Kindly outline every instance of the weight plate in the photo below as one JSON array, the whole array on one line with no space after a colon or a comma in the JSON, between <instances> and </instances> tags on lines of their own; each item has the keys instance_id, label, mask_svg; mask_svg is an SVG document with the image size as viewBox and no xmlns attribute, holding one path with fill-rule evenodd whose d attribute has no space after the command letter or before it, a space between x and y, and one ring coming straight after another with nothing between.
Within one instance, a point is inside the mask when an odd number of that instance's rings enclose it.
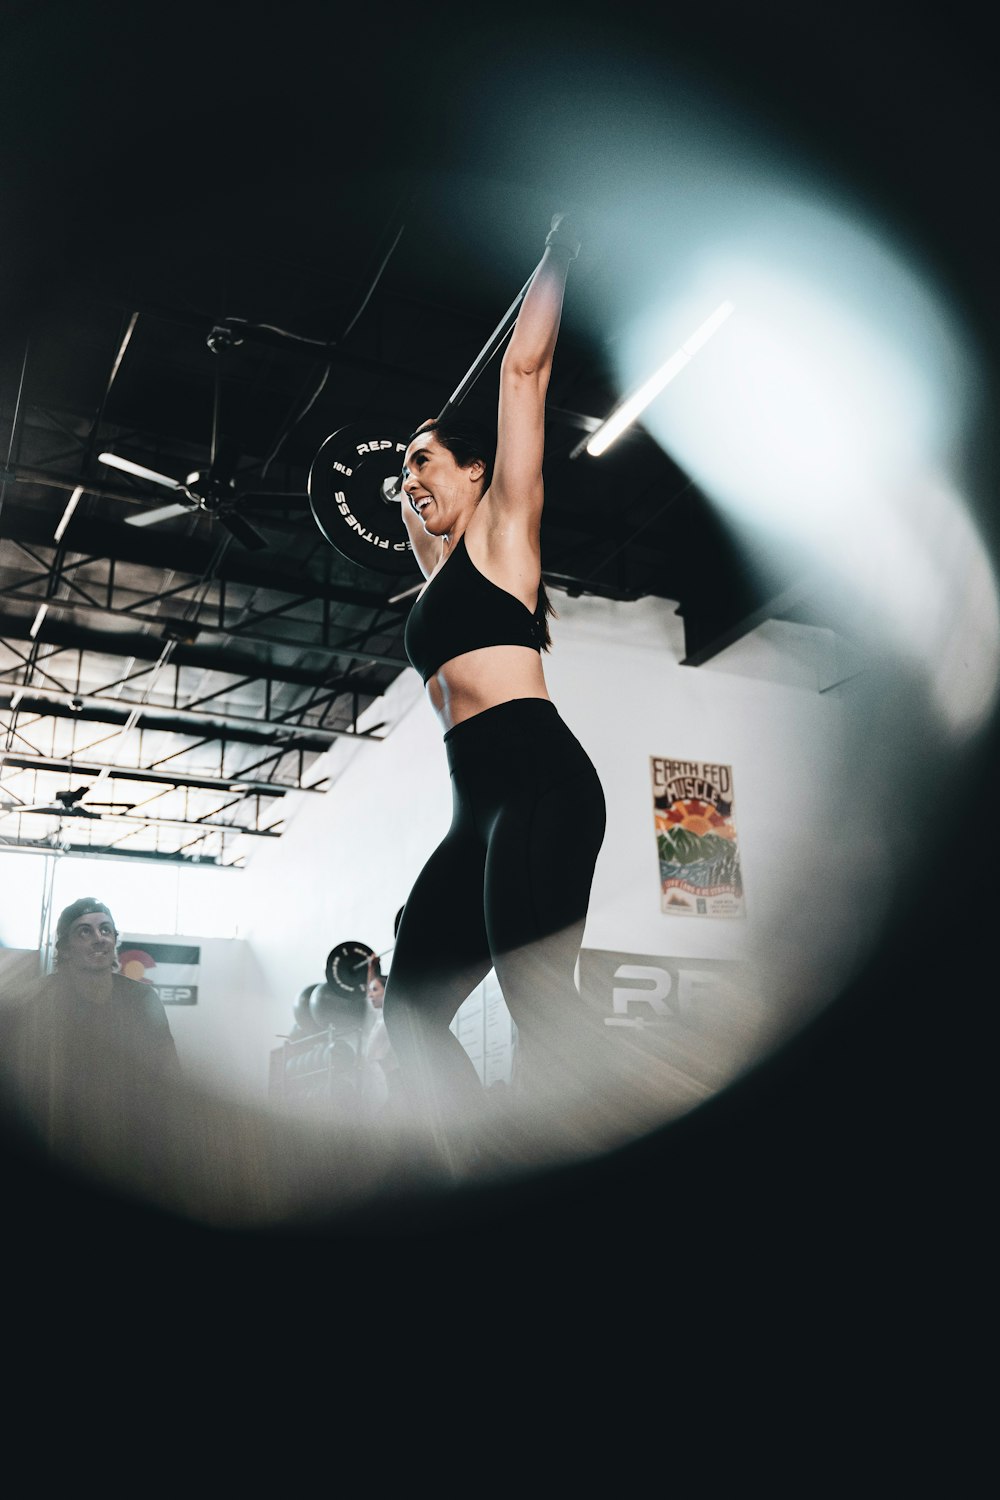
<instances>
[{"instance_id":1,"label":"weight plate","mask_svg":"<svg viewBox=\"0 0 1000 1500\"><path fill-rule=\"evenodd\" d=\"M368 425L352 424L338 429L324 441L313 460L307 486L312 514L322 534L345 558L362 566L389 573L420 575L402 516L399 498L388 498L385 490L390 481L398 484L405 447L397 426L378 420Z\"/></svg>"},{"instance_id":2,"label":"weight plate","mask_svg":"<svg viewBox=\"0 0 1000 1500\"><path fill-rule=\"evenodd\" d=\"M300 1035L312 1033L316 1031L316 1024L310 1012L309 1004L314 984L306 986L299 994L293 1008L293 1016Z\"/></svg>"},{"instance_id":3,"label":"weight plate","mask_svg":"<svg viewBox=\"0 0 1000 1500\"><path fill-rule=\"evenodd\" d=\"M338 1031L354 1029L363 1025L367 1014L367 1001L364 995L356 992L346 993L334 984L325 982L315 986L310 1004L313 1015L319 1026L325 1031L332 1029ZM320 1047L320 1057L324 1049Z\"/></svg>"},{"instance_id":4,"label":"weight plate","mask_svg":"<svg viewBox=\"0 0 1000 1500\"><path fill-rule=\"evenodd\" d=\"M367 970L368 960L375 957L374 950L364 943L347 941L339 944L331 950L326 963L326 975L328 984L345 996L365 996L367 992Z\"/></svg>"}]
</instances>

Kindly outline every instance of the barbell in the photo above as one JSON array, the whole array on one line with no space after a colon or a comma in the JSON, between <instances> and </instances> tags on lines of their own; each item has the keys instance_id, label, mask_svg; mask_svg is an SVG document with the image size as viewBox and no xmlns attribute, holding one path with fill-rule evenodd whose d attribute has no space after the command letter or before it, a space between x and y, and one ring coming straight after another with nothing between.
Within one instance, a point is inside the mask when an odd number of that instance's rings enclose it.
<instances>
[{"instance_id":1,"label":"barbell","mask_svg":"<svg viewBox=\"0 0 1000 1500\"><path fill-rule=\"evenodd\" d=\"M308 479L309 504L316 524L329 543L349 561L383 572L404 575L418 571L400 508L397 484L406 445L399 424L382 421L368 424L349 424L337 430L324 441L313 460Z\"/></svg>"},{"instance_id":2,"label":"barbell","mask_svg":"<svg viewBox=\"0 0 1000 1500\"><path fill-rule=\"evenodd\" d=\"M348 424L336 430L322 443L311 465L307 486L310 507L316 524L329 543L349 561L394 575L419 573L400 508L399 494L402 459L406 449L407 427L396 419L380 418L364 423ZM513 329L520 306L533 278L533 272L438 415L438 422L463 401Z\"/></svg>"},{"instance_id":3,"label":"barbell","mask_svg":"<svg viewBox=\"0 0 1000 1500\"><path fill-rule=\"evenodd\" d=\"M377 953L363 942L349 940L338 943L329 951L325 966L325 981L308 985L299 992L293 1007L295 1025L290 1039L295 1040L330 1026L353 1023L366 1012L369 966L391 952L393 945ZM394 935L398 930L403 910L401 906L395 916Z\"/></svg>"},{"instance_id":4,"label":"barbell","mask_svg":"<svg viewBox=\"0 0 1000 1500\"><path fill-rule=\"evenodd\" d=\"M325 968L327 984L347 1000L359 996L364 997L367 992L367 970L369 961L378 957L367 944L355 941L345 941L336 945L328 955Z\"/></svg>"}]
</instances>

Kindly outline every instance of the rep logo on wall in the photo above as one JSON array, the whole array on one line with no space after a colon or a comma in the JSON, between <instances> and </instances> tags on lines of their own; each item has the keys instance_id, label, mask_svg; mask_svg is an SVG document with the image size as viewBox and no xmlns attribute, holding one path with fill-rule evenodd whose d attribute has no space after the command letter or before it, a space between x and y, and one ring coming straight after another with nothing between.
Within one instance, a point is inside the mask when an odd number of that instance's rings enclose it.
<instances>
[{"instance_id":1,"label":"rep logo on wall","mask_svg":"<svg viewBox=\"0 0 1000 1500\"><path fill-rule=\"evenodd\" d=\"M655 1069L666 1069L656 1075L664 1107L685 1106L727 1084L754 1057L765 1018L751 967L742 961L695 957L673 957L584 948L580 955L580 993L588 1008L599 1016L618 1054L634 1064L641 1053Z\"/></svg>"},{"instance_id":2,"label":"rep logo on wall","mask_svg":"<svg viewBox=\"0 0 1000 1500\"><path fill-rule=\"evenodd\" d=\"M746 966L739 961L704 958L682 958L583 948L580 953L580 993L604 1015L604 1025L644 1031L668 1029L672 1023L698 1024L703 1017L707 1002L714 1013L720 1005L728 1010L737 1010L741 1004L741 990L747 979Z\"/></svg>"},{"instance_id":3,"label":"rep logo on wall","mask_svg":"<svg viewBox=\"0 0 1000 1500\"><path fill-rule=\"evenodd\" d=\"M662 912L683 915L741 917L745 915L743 884L734 816L733 775L731 766L651 756L654 822L659 868Z\"/></svg>"},{"instance_id":4,"label":"rep logo on wall","mask_svg":"<svg viewBox=\"0 0 1000 1500\"><path fill-rule=\"evenodd\" d=\"M119 953L120 972L126 977L150 985L156 989L164 1005L194 1005L198 1003L198 975L200 960L200 947L191 945L144 942L140 944L123 945Z\"/></svg>"}]
</instances>

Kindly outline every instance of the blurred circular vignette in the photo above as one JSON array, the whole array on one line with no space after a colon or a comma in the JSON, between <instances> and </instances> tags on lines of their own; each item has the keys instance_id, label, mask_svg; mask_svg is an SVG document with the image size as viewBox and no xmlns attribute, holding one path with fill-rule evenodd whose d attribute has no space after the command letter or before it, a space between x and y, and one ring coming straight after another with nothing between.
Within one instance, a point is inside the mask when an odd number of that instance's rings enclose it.
<instances>
[{"instance_id":1,"label":"blurred circular vignette","mask_svg":"<svg viewBox=\"0 0 1000 1500\"><path fill-rule=\"evenodd\" d=\"M868 56L848 92L864 8L848 9L848 34L811 59L791 6L755 24L736 6L677 22L678 35L648 7L617 27L584 8L507 42L487 60L498 24L466 22L461 48L477 42L474 75L446 72L462 49L449 37L426 65L434 81L423 122L383 82L401 77L401 38L329 105L273 74L274 159L261 178L300 171L313 189L315 164L347 149L359 100L378 113L376 167L416 205L409 233L447 235L473 218L469 288L502 284L524 253L524 205L571 207L586 230L566 317L567 336L600 345L621 398L635 389L727 298L733 313L641 416L643 433L695 481L761 589L784 601L760 626L761 653L751 662L739 642L697 672L741 679L734 695L767 678L766 653L800 651L827 715L791 752L781 819L740 826L745 842L775 841L753 887L755 923L742 949L755 978L730 1008L708 1004L698 1060L705 1086L676 1087L657 1069L629 1092L629 1066L641 1052L621 1037L622 1071L574 1114L558 1097L535 1119L499 1106L507 1166L471 1141L464 1120L432 1139L397 1114L375 1136L365 1124L306 1122L196 1072L174 1087L146 1134L110 1154L86 1129L65 1161L81 1178L197 1224L242 1229L332 1223L417 1202L453 1201L456 1189L492 1189L627 1152L719 1102L849 994L859 1042L864 979L893 946L903 987L916 943L959 943L948 923L968 909L961 941L976 949L997 803L992 788L1000 657L994 405L996 313L984 203L968 197L968 224L947 243L959 193L983 194L978 156L944 115L949 97L961 104L968 48L948 25L939 77L940 155L924 155L940 196L920 205L921 157L931 126L916 119L917 76L936 72L930 28L905 41L914 72L882 73ZM218 156L192 234L238 237L247 224L221 224L228 162ZM245 101L247 84L223 77L195 106L204 151L213 157L213 119ZM650 610L596 599L592 616L651 644L662 622ZM10 282L31 281L29 223L12 248ZM122 181L114 215L146 222L138 187ZM895 1026L899 1011L884 993L870 996L871 1025ZM73 147L82 174L89 137L54 110L52 135L85 134ZM567 628L588 628L581 601L558 599ZM711 961L736 957L737 939L717 935ZM231 169L252 186L255 162L240 158ZM18 1118L15 1128L35 1151L41 1134ZM907 119L913 126L912 154L898 157ZM248 193L246 223L269 212ZM300 48L284 37L280 56L297 63ZM680 622L665 646L680 660ZM969 122L987 107L972 91ZM310 235L306 203L294 232ZM384 358L401 358L385 330ZM22 984L12 958L4 983ZM19 202L41 200L37 181ZM943 925L927 929L936 901ZM36 44L28 61L45 76ZM93 171L105 158L91 140Z\"/></svg>"}]
</instances>

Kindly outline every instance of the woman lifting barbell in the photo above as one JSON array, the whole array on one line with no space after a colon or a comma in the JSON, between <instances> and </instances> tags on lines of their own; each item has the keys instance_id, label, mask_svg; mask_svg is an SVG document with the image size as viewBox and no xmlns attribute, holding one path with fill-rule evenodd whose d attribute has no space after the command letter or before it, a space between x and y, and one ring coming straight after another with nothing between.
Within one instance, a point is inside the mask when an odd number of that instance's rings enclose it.
<instances>
[{"instance_id":1,"label":"woman lifting barbell","mask_svg":"<svg viewBox=\"0 0 1000 1500\"><path fill-rule=\"evenodd\" d=\"M541 577L540 538L545 399L561 317L567 273L580 245L564 216L556 216L538 265L523 295L500 371L497 433L482 433L452 411L419 426L407 443L402 474L402 515L425 582L408 618L404 644L443 728L453 790L453 823L415 881L403 910L384 998L384 1019L413 1100L434 1125L464 1122L483 1093L475 1067L450 1027L460 1005L493 967L517 1030L517 1078L527 1100L564 1087L586 1089L588 1062L583 1007L573 979L605 824L605 799L595 767L548 697L540 654L550 646L547 618L552 612Z\"/></svg>"}]
</instances>

